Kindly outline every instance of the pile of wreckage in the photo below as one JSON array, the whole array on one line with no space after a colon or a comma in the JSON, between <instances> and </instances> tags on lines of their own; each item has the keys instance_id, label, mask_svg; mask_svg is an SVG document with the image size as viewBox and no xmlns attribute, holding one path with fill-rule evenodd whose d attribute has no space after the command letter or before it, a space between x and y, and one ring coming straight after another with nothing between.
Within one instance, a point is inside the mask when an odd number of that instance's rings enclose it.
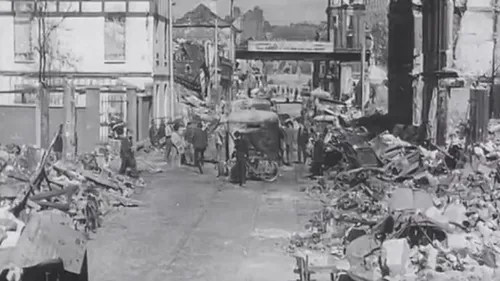
<instances>
[{"instance_id":1,"label":"pile of wreckage","mask_svg":"<svg viewBox=\"0 0 500 281\"><path fill-rule=\"evenodd\" d=\"M402 140L403 134L395 128L392 134L385 132L365 142L352 129L338 128L338 135L344 138L336 144L343 156L315 185L304 190L313 198L322 202L323 207L310 221L304 233L297 233L292 237L289 249L294 255L297 261L296 273L300 274L300 280L309 281L314 273L314 279L321 280L317 275L327 274L331 280L483 280L500 278L500 273L495 270L500 264L500 206L497 202L500 198L498 159L500 146L492 142L477 145L470 149L469 157L463 150L458 150L456 144L445 150L428 143L426 147Z\"/></svg>"},{"instance_id":2,"label":"pile of wreckage","mask_svg":"<svg viewBox=\"0 0 500 281\"><path fill-rule=\"evenodd\" d=\"M0 264L2 264L0 280L39 280L38 277L47 275L48 267L60 266L49 280L83 280L87 277L86 245L90 234L100 227L104 216L117 208L140 206L140 202L130 198L136 188L145 186L144 179L117 175L112 166L117 158L111 149L100 149L93 153L82 155L73 162L56 160L50 149L45 150L27 146L8 145L0 147ZM139 168L151 172L159 172L158 168L151 163L138 157Z\"/></svg>"}]
</instances>

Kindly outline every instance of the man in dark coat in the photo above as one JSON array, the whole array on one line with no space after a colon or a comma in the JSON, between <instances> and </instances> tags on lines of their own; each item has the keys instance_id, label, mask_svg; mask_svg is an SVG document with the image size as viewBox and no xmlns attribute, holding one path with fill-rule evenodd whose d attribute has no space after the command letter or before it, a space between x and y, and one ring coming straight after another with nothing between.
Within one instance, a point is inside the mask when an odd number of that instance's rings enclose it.
<instances>
[{"instance_id":1,"label":"man in dark coat","mask_svg":"<svg viewBox=\"0 0 500 281\"><path fill-rule=\"evenodd\" d=\"M131 170L129 174L129 176L133 177L137 177L138 175L136 164L135 156L132 147L132 140L131 131L127 132L127 136L123 136L121 139L120 153L121 163L119 174L123 175L126 174L128 168Z\"/></svg>"},{"instance_id":2,"label":"man in dark coat","mask_svg":"<svg viewBox=\"0 0 500 281\"><path fill-rule=\"evenodd\" d=\"M314 145L313 154L313 161L311 169L314 176L322 176L323 174L324 152L324 135L320 135L316 137Z\"/></svg>"},{"instance_id":3,"label":"man in dark coat","mask_svg":"<svg viewBox=\"0 0 500 281\"><path fill-rule=\"evenodd\" d=\"M165 140L162 139L165 137L166 131L166 125L164 120L162 119L160 122L159 128L156 135L156 140L157 142L161 142Z\"/></svg>"},{"instance_id":4,"label":"man in dark coat","mask_svg":"<svg viewBox=\"0 0 500 281\"><path fill-rule=\"evenodd\" d=\"M53 150L56 156L57 161L62 159L63 147L63 127L62 123L59 127L59 130L54 143Z\"/></svg>"},{"instance_id":5,"label":"man in dark coat","mask_svg":"<svg viewBox=\"0 0 500 281\"><path fill-rule=\"evenodd\" d=\"M195 157L195 164L199 169L200 173L203 174L203 170L204 154L206 149L208 145L208 138L207 133L206 131L202 129L202 125L200 121L197 126L198 127L194 128L192 138L193 136L193 144Z\"/></svg>"},{"instance_id":6,"label":"man in dark coat","mask_svg":"<svg viewBox=\"0 0 500 281\"><path fill-rule=\"evenodd\" d=\"M235 143L236 165L236 171L238 176L239 184L241 187L246 181L246 164L248 156L249 151L249 147L248 143L244 137L243 139L240 133L241 132L236 131L234 134L235 138Z\"/></svg>"},{"instance_id":7,"label":"man in dark coat","mask_svg":"<svg viewBox=\"0 0 500 281\"><path fill-rule=\"evenodd\" d=\"M284 147L285 145L283 161L286 157L286 162L283 163L286 165L291 165L291 153L294 143L294 133L293 126L292 122L287 121L289 122L286 122L284 128L283 127L284 139Z\"/></svg>"}]
</instances>

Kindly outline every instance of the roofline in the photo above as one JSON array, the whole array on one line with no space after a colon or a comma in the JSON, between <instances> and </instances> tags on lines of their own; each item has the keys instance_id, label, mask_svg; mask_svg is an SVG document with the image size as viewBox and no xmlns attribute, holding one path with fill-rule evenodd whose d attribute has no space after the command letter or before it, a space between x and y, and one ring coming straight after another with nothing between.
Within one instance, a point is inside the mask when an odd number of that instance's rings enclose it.
<instances>
[{"instance_id":1,"label":"roofline","mask_svg":"<svg viewBox=\"0 0 500 281\"><path fill-rule=\"evenodd\" d=\"M175 24L174 23L173 28L215 28L216 26L213 24ZM217 24L217 28L224 29L229 28L233 28L236 32L240 33L243 31L233 25L225 24L222 25L218 25Z\"/></svg>"}]
</instances>

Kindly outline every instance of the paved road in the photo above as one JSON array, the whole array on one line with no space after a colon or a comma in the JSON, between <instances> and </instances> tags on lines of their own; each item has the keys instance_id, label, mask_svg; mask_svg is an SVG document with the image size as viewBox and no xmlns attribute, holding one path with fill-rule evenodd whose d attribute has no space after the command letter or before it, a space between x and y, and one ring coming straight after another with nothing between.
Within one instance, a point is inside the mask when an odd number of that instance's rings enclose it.
<instances>
[{"instance_id":1,"label":"paved road","mask_svg":"<svg viewBox=\"0 0 500 281\"><path fill-rule=\"evenodd\" d=\"M271 184L251 182L244 188L235 187L229 184L223 184L212 175L199 175L188 169L183 168L156 176L151 184L138 197L146 206L133 209L124 209L106 218L105 225L90 244L89 255L89 268L91 281L132 280L162 281L167 280L184 281L239 281L259 281L296 280L293 272L294 260L286 255L285 251L290 233L300 231L314 209L314 203L304 199L304 195L298 192L299 184L284 180Z\"/></svg>"}]
</instances>

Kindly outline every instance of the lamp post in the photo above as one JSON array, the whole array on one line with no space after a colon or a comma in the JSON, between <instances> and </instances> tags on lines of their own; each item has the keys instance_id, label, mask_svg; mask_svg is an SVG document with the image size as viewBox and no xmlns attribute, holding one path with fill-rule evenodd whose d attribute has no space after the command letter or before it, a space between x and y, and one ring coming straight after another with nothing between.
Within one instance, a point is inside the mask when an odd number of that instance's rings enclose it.
<instances>
[{"instance_id":1,"label":"lamp post","mask_svg":"<svg viewBox=\"0 0 500 281\"><path fill-rule=\"evenodd\" d=\"M173 14L172 9L175 4L172 0L168 0L168 42L169 76L169 89L170 95L169 93L170 109L170 117L172 122L175 117L175 113L176 105L178 98L175 93L174 86L174 75L173 52Z\"/></svg>"}]
</instances>

